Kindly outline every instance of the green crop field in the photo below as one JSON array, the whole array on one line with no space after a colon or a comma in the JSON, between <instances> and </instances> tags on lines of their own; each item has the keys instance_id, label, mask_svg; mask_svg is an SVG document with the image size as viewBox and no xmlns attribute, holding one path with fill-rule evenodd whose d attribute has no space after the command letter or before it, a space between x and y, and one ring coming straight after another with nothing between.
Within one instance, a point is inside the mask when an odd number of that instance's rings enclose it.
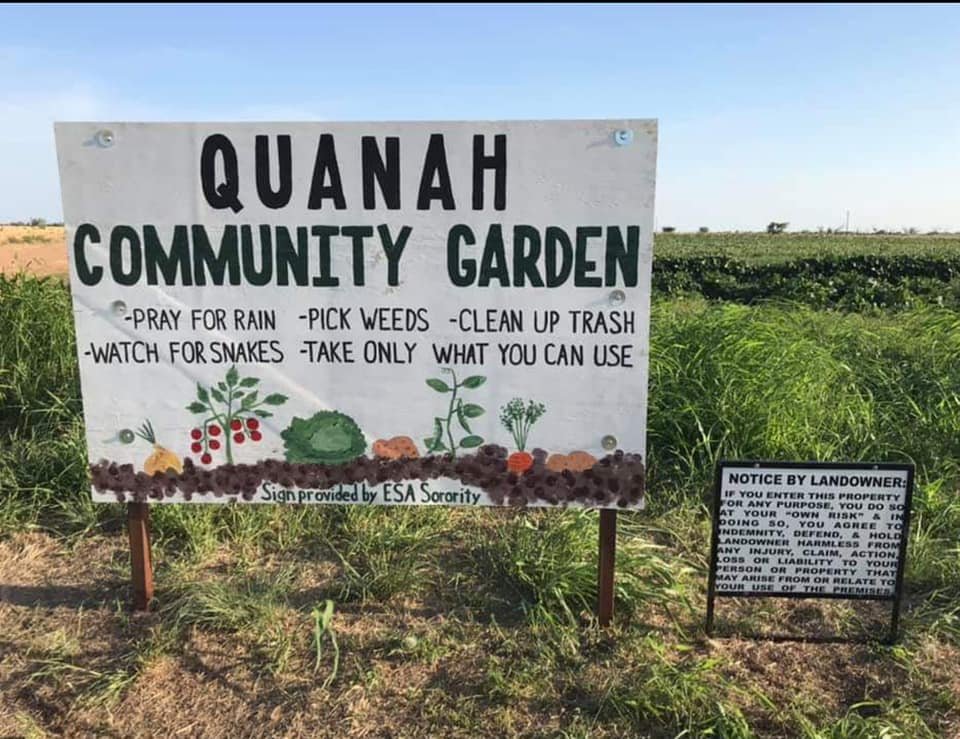
<instances>
[{"instance_id":1,"label":"green crop field","mask_svg":"<svg viewBox=\"0 0 960 739\"><path fill-rule=\"evenodd\" d=\"M131 615L123 508L90 503L69 293L58 280L0 276L0 734L13 736L150 734L189 714L191 735L230 735L625 737L951 737L960 734L960 319L954 298L960 238L938 237L707 234L656 236L659 276L651 323L648 511L620 515L615 627L600 631L591 615L596 597L597 514L420 508L163 506L153 508L158 602L150 614ZM887 607L842 601L720 601L716 639L703 634L713 466L721 458L913 461L917 471L900 644L880 645ZM742 635L772 631L839 633L861 641L826 644L756 640Z\"/></svg>"},{"instance_id":2,"label":"green crop field","mask_svg":"<svg viewBox=\"0 0 960 739\"><path fill-rule=\"evenodd\" d=\"M716 232L712 233L655 233L655 256L672 259L711 256L719 256L751 263L768 263L810 258L827 258L861 256L865 255L882 257L909 256L960 257L960 234L937 234L933 235L790 233L770 234L766 233Z\"/></svg>"},{"instance_id":3,"label":"green crop field","mask_svg":"<svg viewBox=\"0 0 960 739\"><path fill-rule=\"evenodd\" d=\"M960 235L912 236L824 234L671 234L655 236L653 283L655 294L666 296L693 294L716 300L752 303L774 300L800 303L823 309L867 313L932 304L960 310Z\"/></svg>"}]
</instances>

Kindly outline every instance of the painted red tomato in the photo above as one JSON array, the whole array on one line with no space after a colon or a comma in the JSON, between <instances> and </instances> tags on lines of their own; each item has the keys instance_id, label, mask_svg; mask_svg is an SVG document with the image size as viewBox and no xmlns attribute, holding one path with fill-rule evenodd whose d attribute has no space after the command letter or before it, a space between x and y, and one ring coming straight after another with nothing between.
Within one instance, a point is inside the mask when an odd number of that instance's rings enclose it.
<instances>
[{"instance_id":1,"label":"painted red tomato","mask_svg":"<svg viewBox=\"0 0 960 739\"><path fill-rule=\"evenodd\" d=\"M201 463L206 465L211 463L212 461L212 457L209 453L204 453L200 458Z\"/></svg>"},{"instance_id":2,"label":"painted red tomato","mask_svg":"<svg viewBox=\"0 0 960 739\"><path fill-rule=\"evenodd\" d=\"M246 420L247 429L254 430L258 429L260 424L258 419L254 418L250 418Z\"/></svg>"},{"instance_id":3,"label":"painted red tomato","mask_svg":"<svg viewBox=\"0 0 960 739\"><path fill-rule=\"evenodd\" d=\"M230 424L230 428L234 431L238 431L242 429L242 422L238 419L233 419Z\"/></svg>"},{"instance_id":4,"label":"painted red tomato","mask_svg":"<svg viewBox=\"0 0 960 739\"><path fill-rule=\"evenodd\" d=\"M203 434L200 428L194 428L191 432L191 438L194 440L200 440Z\"/></svg>"},{"instance_id":5,"label":"painted red tomato","mask_svg":"<svg viewBox=\"0 0 960 739\"><path fill-rule=\"evenodd\" d=\"M201 443L199 442L194 442L191 446L191 451L195 453L198 453L202 451L203 447Z\"/></svg>"},{"instance_id":6,"label":"painted red tomato","mask_svg":"<svg viewBox=\"0 0 960 739\"><path fill-rule=\"evenodd\" d=\"M234 434L233 439L236 444L241 444L244 442L245 438L244 434L241 432Z\"/></svg>"},{"instance_id":7,"label":"painted red tomato","mask_svg":"<svg viewBox=\"0 0 960 739\"><path fill-rule=\"evenodd\" d=\"M218 436L221 432L219 425L213 424L208 427L208 433L212 436Z\"/></svg>"},{"instance_id":8,"label":"painted red tomato","mask_svg":"<svg viewBox=\"0 0 960 739\"><path fill-rule=\"evenodd\" d=\"M255 430L250 432L250 437L252 441L257 442L261 440L262 438L262 434L258 431Z\"/></svg>"},{"instance_id":9,"label":"painted red tomato","mask_svg":"<svg viewBox=\"0 0 960 739\"><path fill-rule=\"evenodd\" d=\"M213 450L215 450L219 449L221 445L219 441L215 439L209 441L209 448Z\"/></svg>"}]
</instances>

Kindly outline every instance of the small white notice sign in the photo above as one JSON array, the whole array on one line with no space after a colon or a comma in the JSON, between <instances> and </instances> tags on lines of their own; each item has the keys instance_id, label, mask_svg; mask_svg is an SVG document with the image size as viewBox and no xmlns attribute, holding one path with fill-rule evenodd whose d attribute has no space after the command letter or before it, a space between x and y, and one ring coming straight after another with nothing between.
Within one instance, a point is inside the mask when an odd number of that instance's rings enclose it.
<instances>
[{"instance_id":1,"label":"small white notice sign","mask_svg":"<svg viewBox=\"0 0 960 739\"><path fill-rule=\"evenodd\" d=\"M719 469L716 495L711 576L711 596L771 596L893 600L897 597L902 574L914 470L910 465L882 464L817 464L722 462Z\"/></svg>"}]
</instances>

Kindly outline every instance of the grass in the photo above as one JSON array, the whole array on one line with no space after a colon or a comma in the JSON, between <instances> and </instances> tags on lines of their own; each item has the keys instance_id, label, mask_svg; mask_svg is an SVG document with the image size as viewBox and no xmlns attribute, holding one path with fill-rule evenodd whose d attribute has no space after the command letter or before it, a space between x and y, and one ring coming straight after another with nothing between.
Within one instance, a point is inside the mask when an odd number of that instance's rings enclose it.
<instances>
[{"instance_id":1,"label":"grass","mask_svg":"<svg viewBox=\"0 0 960 739\"><path fill-rule=\"evenodd\" d=\"M42 243L47 243L51 240L44 234L27 233L19 236L12 236L4 240L4 244L8 245Z\"/></svg>"},{"instance_id":2,"label":"grass","mask_svg":"<svg viewBox=\"0 0 960 739\"><path fill-rule=\"evenodd\" d=\"M798 306L712 306L695 301L657 305L652 318L649 447L652 480L684 491L705 488L718 458L825 459L913 461L922 485L956 480L960 445L960 367L953 361L960 346L960 317L951 311L926 308L895 316L872 318L824 313Z\"/></svg>"},{"instance_id":3,"label":"grass","mask_svg":"<svg viewBox=\"0 0 960 739\"><path fill-rule=\"evenodd\" d=\"M960 656L960 315L928 306L876 316L842 315L790 304L743 306L692 299L655 301L652 316L648 512L620 516L616 626L610 633L595 629L597 516L590 513L485 511L433 508L159 506L153 509L158 599L152 614L133 617L117 606L127 567L121 534L122 508L89 503L83 430L68 291L58 281L0 277L0 549L0 582L79 582L86 606L1 607L0 734L108 734L104 706L121 722L109 730L123 734L150 733L137 717L189 734L221 735L229 726L269 733L398 735L926 737L951 735L960 725L956 664ZM714 463L721 457L911 460L918 470L900 645L784 645L733 639L708 642L701 631L709 518L706 508ZM47 542L35 563L21 553L32 542ZM791 608L771 601L768 617L788 619ZM86 592L98 578L109 584L100 597ZM848 614L823 606L832 620L845 624Z\"/></svg>"}]
</instances>

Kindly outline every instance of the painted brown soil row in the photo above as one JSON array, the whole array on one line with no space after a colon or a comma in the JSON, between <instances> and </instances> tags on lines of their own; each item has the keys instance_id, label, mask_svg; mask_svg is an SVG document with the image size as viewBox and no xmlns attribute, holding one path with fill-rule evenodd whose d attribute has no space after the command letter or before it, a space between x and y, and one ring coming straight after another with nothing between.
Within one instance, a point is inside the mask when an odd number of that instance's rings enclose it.
<instances>
[{"instance_id":1,"label":"painted brown soil row","mask_svg":"<svg viewBox=\"0 0 960 739\"><path fill-rule=\"evenodd\" d=\"M210 470L198 467L189 459L185 460L182 473L155 473L137 472L132 465L103 460L91 466L93 484L98 492L115 492L118 502L160 500L181 493L188 500L195 496L236 497L252 501L263 482L271 482L287 488L327 489L342 485L365 483L372 485L393 481L451 478L486 491L496 504L524 505L542 500L558 506L569 502L626 507L641 501L645 487L645 469L641 455L617 451L602 458L590 469L554 471L546 468L546 453L535 449L533 468L519 475L507 469L507 449L497 445L485 445L475 454L457 456L435 455L418 458L387 459L362 457L347 463L335 465L293 463L276 460L266 460L253 464L224 465Z\"/></svg>"}]
</instances>

